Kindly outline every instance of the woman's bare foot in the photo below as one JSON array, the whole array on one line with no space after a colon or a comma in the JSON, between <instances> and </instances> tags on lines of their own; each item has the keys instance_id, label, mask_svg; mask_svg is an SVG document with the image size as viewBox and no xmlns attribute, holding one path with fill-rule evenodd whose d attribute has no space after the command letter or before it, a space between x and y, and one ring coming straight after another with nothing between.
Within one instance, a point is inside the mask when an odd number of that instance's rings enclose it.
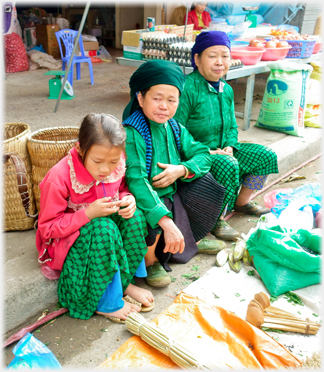
<instances>
[{"instance_id":1,"label":"woman's bare foot","mask_svg":"<svg viewBox=\"0 0 324 372\"><path fill-rule=\"evenodd\" d=\"M125 289L124 295L128 295L130 296L145 306L150 306L153 301L154 301L154 297L150 291L136 286L130 283L126 290Z\"/></svg>"},{"instance_id":2,"label":"woman's bare foot","mask_svg":"<svg viewBox=\"0 0 324 372\"><path fill-rule=\"evenodd\" d=\"M123 300L124 304L123 308L115 312L107 313L96 311L96 314L107 316L110 316L122 319L122 320L126 320L127 316L132 312L140 312L141 308L138 306L127 302Z\"/></svg>"}]
</instances>

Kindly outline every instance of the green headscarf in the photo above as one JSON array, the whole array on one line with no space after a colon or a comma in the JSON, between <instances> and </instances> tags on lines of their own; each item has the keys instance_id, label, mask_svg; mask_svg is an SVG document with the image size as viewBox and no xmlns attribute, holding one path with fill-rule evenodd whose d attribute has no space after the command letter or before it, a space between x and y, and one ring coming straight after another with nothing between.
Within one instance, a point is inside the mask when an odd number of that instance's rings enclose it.
<instances>
[{"instance_id":1,"label":"green headscarf","mask_svg":"<svg viewBox=\"0 0 324 372\"><path fill-rule=\"evenodd\" d=\"M123 121L127 118L140 107L135 93L142 91L155 85L163 84L172 85L178 88L181 94L183 90L185 82L185 77L179 65L173 62L162 60L150 60L141 65L133 74L130 79L129 85L131 90L130 95L131 99L123 113Z\"/></svg>"}]
</instances>

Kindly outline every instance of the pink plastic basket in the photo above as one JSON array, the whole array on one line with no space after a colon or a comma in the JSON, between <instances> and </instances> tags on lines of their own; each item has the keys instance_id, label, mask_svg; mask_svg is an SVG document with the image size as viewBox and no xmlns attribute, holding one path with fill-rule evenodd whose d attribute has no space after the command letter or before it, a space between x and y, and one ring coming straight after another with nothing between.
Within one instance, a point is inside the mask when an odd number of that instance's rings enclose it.
<instances>
[{"instance_id":1,"label":"pink plastic basket","mask_svg":"<svg viewBox=\"0 0 324 372\"><path fill-rule=\"evenodd\" d=\"M313 54L313 50L316 42L316 40L281 40L283 41L287 41L292 48L289 51L286 57L287 58L305 58L309 57Z\"/></svg>"}]
</instances>

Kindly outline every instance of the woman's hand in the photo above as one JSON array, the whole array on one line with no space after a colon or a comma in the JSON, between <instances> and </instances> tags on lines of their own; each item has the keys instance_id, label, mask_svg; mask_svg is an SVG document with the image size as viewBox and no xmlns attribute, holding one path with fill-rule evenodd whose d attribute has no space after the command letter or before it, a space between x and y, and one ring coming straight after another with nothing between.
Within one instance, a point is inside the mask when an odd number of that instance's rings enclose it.
<instances>
[{"instance_id":1,"label":"woman's hand","mask_svg":"<svg viewBox=\"0 0 324 372\"><path fill-rule=\"evenodd\" d=\"M112 214L120 210L119 204L120 206L121 201L111 202L108 201L112 198L110 197L103 197L105 198L98 199L87 207L85 209L86 216L87 216L89 220L91 220L98 217L104 217Z\"/></svg>"},{"instance_id":2,"label":"woman's hand","mask_svg":"<svg viewBox=\"0 0 324 372\"><path fill-rule=\"evenodd\" d=\"M229 155L233 156L233 148L231 147L227 147L223 149L218 148L217 150L210 150L210 154L212 155L216 154L221 155Z\"/></svg>"},{"instance_id":3,"label":"woman's hand","mask_svg":"<svg viewBox=\"0 0 324 372\"><path fill-rule=\"evenodd\" d=\"M222 150L224 151L229 155L233 156L233 147L229 146L227 147L226 147Z\"/></svg>"},{"instance_id":4,"label":"woman's hand","mask_svg":"<svg viewBox=\"0 0 324 372\"><path fill-rule=\"evenodd\" d=\"M184 238L181 232L170 217L165 217L158 222L160 223L158 223L163 230L164 233L165 247L163 251L165 253L169 252L172 254L174 254L178 252L181 254L184 250L185 246Z\"/></svg>"},{"instance_id":5,"label":"woman's hand","mask_svg":"<svg viewBox=\"0 0 324 372\"><path fill-rule=\"evenodd\" d=\"M118 214L122 217L126 219L132 218L134 214L136 209L136 203L135 199L133 195L125 195L121 200L120 207L125 207L127 208L120 209L118 212Z\"/></svg>"},{"instance_id":6,"label":"woman's hand","mask_svg":"<svg viewBox=\"0 0 324 372\"><path fill-rule=\"evenodd\" d=\"M175 182L178 178L182 177L186 174L186 170L184 166L182 165L163 164L158 162L157 165L161 168L165 170L159 174L151 179L154 181L152 185L157 188L164 188Z\"/></svg>"}]
</instances>

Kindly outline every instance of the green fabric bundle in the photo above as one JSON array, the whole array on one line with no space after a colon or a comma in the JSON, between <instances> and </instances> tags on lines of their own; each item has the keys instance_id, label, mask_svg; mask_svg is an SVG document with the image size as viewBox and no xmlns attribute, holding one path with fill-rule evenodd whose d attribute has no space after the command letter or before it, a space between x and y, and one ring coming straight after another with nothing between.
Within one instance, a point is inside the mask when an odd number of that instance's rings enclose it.
<instances>
[{"instance_id":1,"label":"green fabric bundle","mask_svg":"<svg viewBox=\"0 0 324 372\"><path fill-rule=\"evenodd\" d=\"M321 279L321 258L318 254L321 250L321 236L318 229L311 231L300 229L294 232L288 231L280 226L268 227L262 224L250 237L247 242L247 248L252 259L256 269L265 285L272 296L278 296L286 292L312 285L320 283Z\"/></svg>"}]
</instances>

